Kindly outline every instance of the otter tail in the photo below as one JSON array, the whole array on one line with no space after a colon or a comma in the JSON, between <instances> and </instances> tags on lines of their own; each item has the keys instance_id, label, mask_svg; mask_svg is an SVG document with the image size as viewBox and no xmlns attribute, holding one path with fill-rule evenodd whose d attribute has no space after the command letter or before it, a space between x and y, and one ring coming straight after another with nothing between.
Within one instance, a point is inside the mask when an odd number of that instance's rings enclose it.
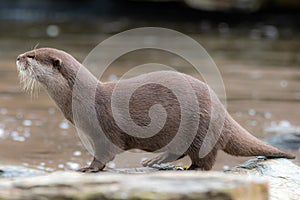
<instances>
[{"instance_id":1,"label":"otter tail","mask_svg":"<svg viewBox=\"0 0 300 200\"><path fill-rule=\"evenodd\" d=\"M223 149L223 151L232 155L239 156L265 156L268 158L282 158L293 159L296 157L295 156L289 153L283 151L265 143L261 141L252 135L238 124L235 120L228 116L230 123L226 123L225 128L225 133L227 131L226 135L229 136L227 143Z\"/></svg>"}]
</instances>

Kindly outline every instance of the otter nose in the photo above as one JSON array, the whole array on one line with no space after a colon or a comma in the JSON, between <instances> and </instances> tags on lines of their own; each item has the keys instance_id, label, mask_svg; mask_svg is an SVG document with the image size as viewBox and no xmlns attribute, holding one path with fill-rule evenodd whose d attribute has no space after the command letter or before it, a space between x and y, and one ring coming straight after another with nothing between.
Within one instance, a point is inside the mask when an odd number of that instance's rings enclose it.
<instances>
[{"instance_id":1,"label":"otter nose","mask_svg":"<svg viewBox=\"0 0 300 200\"><path fill-rule=\"evenodd\" d=\"M22 59L23 55L19 55L16 60L19 61Z\"/></svg>"}]
</instances>

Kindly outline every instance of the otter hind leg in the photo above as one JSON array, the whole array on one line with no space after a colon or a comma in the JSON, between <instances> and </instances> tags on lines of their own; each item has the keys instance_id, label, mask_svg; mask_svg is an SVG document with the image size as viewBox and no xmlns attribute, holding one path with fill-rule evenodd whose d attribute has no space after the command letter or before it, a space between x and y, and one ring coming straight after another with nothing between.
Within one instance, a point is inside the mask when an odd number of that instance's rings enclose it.
<instances>
[{"instance_id":1,"label":"otter hind leg","mask_svg":"<svg viewBox=\"0 0 300 200\"><path fill-rule=\"evenodd\" d=\"M160 154L159 155L154 157L155 158L148 159L142 162L142 165L145 167L150 167L154 165L154 164L158 164L170 162L178 160L184 157L186 155L179 155L173 154L169 152L164 152Z\"/></svg>"},{"instance_id":2,"label":"otter hind leg","mask_svg":"<svg viewBox=\"0 0 300 200\"><path fill-rule=\"evenodd\" d=\"M206 171L211 170L212 166L214 165L217 153L217 149L213 149L211 152L204 157L202 158L199 157L199 155L190 155L190 156L192 163L188 170L199 170Z\"/></svg>"}]
</instances>

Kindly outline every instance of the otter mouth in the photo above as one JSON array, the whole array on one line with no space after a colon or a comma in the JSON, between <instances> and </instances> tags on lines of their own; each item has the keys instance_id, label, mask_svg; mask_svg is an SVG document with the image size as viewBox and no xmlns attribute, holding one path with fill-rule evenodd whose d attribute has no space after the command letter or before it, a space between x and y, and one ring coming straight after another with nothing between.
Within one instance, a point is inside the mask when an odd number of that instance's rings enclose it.
<instances>
[{"instance_id":1,"label":"otter mouth","mask_svg":"<svg viewBox=\"0 0 300 200\"><path fill-rule=\"evenodd\" d=\"M35 72L29 63L25 63L18 60L17 59L16 63L19 74L20 83L21 87L22 90L28 92L31 96L32 97L37 97L39 93L40 89L40 85L37 79L37 76Z\"/></svg>"}]
</instances>

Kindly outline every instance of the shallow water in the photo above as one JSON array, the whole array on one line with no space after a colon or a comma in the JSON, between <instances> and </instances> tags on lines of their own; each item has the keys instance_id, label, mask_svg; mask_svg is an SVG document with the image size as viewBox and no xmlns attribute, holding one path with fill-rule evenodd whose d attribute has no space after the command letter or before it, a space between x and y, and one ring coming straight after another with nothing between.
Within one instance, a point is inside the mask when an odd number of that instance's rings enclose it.
<instances>
[{"instance_id":1,"label":"shallow water","mask_svg":"<svg viewBox=\"0 0 300 200\"><path fill-rule=\"evenodd\" d=\"M28 94L20 90L15 61L17 55L31 49L37 44L41 47L49 46L68 51L82 62L90 50L109 35L92 31L75 32L71 27L63 31L53 32L47 33L49 27L45 26L35 27L23 25L22 30L25 35L14 33L14 36L5 35L0 38L0 154L1 164L9 164L29 166L48 171L75 169L85 165L91 161L91 157L82 145L73 126L65 121L61 113L42 88L38 98L33 98ZM227 109L239 123L257 137L263 138L272 134L264 130L281 121L286 121L292 125L300 127L300 107L300 60L299 56L300 48L300 37L295 33L290 33L290 37L279 38L261 37L249 30L241 34L229 33L221 34L217 32L189 35L202 44L215 61L221 73L225 85L227 96ZM174 67L180 71L197 76L184 60L165 52L150 50L135 52L122 57L112 64L104 75L103 80L119 77L133 66L143 63L152 61L161 62ZM149 153L143 153L137 149L117 156L114 161L109 163L107 167L139 167L142 159L154 155ZM227 166L234 166L249 158L235 158L220 151L214 170L221 170ZM107 49L107 55L121 47L123 43L119 43ZM182 165L189 165L189 159L184 159L177 162ZM300 151L293 151L298 157L294 162L300 164Z\"/></svg>"}]
</instances>

